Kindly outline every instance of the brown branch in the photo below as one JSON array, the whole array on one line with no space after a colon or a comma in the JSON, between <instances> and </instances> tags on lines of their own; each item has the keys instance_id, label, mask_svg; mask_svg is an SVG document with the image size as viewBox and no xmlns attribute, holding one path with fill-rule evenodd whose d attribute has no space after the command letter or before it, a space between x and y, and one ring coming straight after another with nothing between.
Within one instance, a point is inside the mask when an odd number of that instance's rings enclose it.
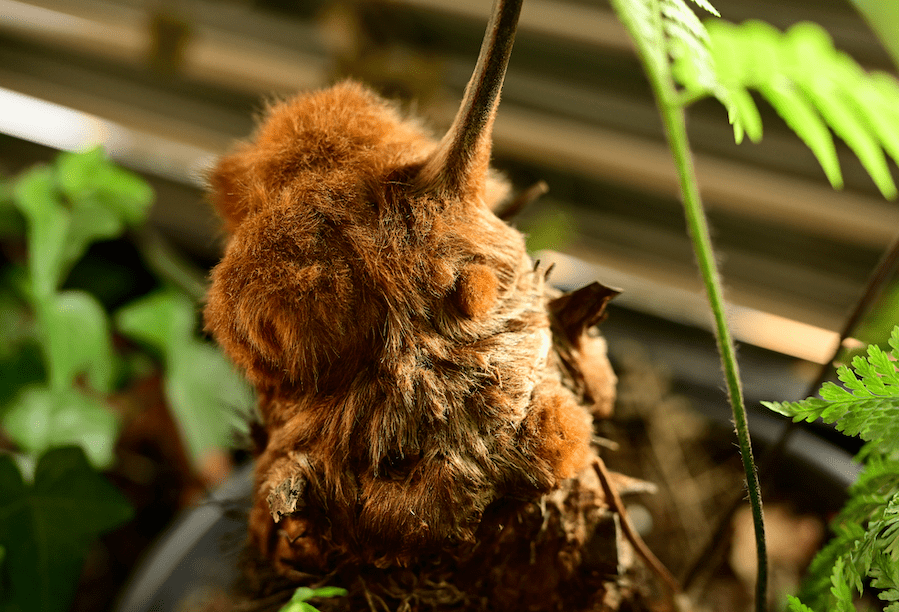
<instances>
[{"instance_id":1,"label":"brown branch","mask_svg":"<svg viewBox=\"0 0 899 612\"><path fill-rule=\"evenodd\" d=\"M592 464L597 474L611 509L620 516L622 529L627 539L647 565L665 584L668 588L673 600L675 595L679 594L683 591L678 581L652 552L631 525L623 503L618 493L611 484L611 477L602 459L597 456Z\"/></svg>"}]
</instances>

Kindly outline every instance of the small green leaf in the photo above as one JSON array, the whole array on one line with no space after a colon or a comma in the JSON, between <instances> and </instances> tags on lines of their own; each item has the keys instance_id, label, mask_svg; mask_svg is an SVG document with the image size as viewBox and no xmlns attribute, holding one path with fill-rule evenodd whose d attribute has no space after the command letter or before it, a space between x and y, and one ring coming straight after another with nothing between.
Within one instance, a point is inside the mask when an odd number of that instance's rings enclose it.
<instances>
[{"instance_id":1,"label":"small green leaf","mask_svg":"<svg viewBox=\"0 0 899 612\"><path fill-rule=\"evenodd\" d=\"M252 390L219 350L195 337L196 306L186 295L173 289L165 289L151 294L122 308L116 315L117 327L126 335L153 347L163 355L166 371L164 385L166 396L178 420L182 435L194 461L199 461L208 450L230 446L234 432L245 428L245 411L254 404Z\"/></svg>"},{"instance_id":2,"label":"small green leaf","mask_svg":"<svg viewBox=\"0 0 899 612\"><path fill-rule=\"evenodd\" d=\"M166 374L164 385L166 396L175 414L184 439L195 461L199 461L209 450L231 446L235 432L243 430L246 426L246 413L254 405L253 392L218 349L209 344L195 340L179 346L177 351L171 353L166 363Z\"/></svg>"},{"instance_id":3,"label":"small green leaf","mask_svg":"<svg viewBox=\"0 0 899 612\"><path fill-rule=\"evenodd\" d=\"M40 301L53 292L61 282L70 216L61 203L60 196L55 187L52 171L45 167L38 167L24 174L17 182L14 189L15 203L28 222L29 269L31 280L31 289L35 299Z\"/></svg>"},{"instance_id":4,"label":"small green leaf","mask_svg":"<svg viewBox=\"0 0 899 612\"><path fill-rule=\"evenodd\" d=\"M103 168L106 164L105 156L101 147L97 147L80 153L68 152L61 152L56 160L56 173L60 187L69 198L76 200L96 192L99 180L98 175L102 173Z\"/></svg>"},{"instance_id":5,"label":"small green leaf","mask_svg":"<svg viewBox=\"0 0 899 612\"><path fill-rule=\"evenodd\" d=\"M128 520L131 514L130 506L118 491L90 467L80 449L64 448L49 451L38 462L33 485L25 484L11 456L0 455L0 545L7 551L5 568L8 590L0 594L0 609L23 612L63 612L68 609L86 553L96 537Z\"/></svg>"},{"instance_id":6,"label":"small green leaf","mask_svg":"<svg viewBox=\"0 0 899 612\"><path fill-rule=\"evenodd\" d=\"M74 208L78 209L83 207L89 210L100 208L108 210L113 213L118 221L127 225L135 225L144 221L154 198L153 191L145 181L138 176L119 167L109 161L100 147L83 153L62 153L57 160L57 174L61 189L71 200Z\"/></svg>"},{"instance_id":7,"label":"small green leaf","mask_svg":"<svg viewBox=\"0 0 899 612\"><path fill-rule=\"evenodd\" d=\"M324 598L341 597L345 596L349 593L345 588L330 586L326 586L324 587L320 587L313 590L313 597L320 597Z\"/></svg>"},{"instance_id":8,"label":"small green leaf","mask_svg":"<svg viewBox=\"0 0 899 612\"><path fill-rule=\"evenodd\" d=\"M788 608L789 612L814 612L812 609L806 606L796 597L792 595L787 595L788 603Z\"/></svg>"},{"instance_id":9,"label":"small green leaf","mask_svg":"<svg viewBox=\"0 0 899 612\"><path fill-rule=\"evenodd\" d=\"M171 289L163 289L136 300L121 308L115 315L116 326L122 333L140 342L147 344L166 356L173 350L185 343L193 336L197 314L195 305L184 293Z\"/></svg>"},{"instance_id":10,"label":"small green leaf","mask_svg":"<svg viewBox=\"0 0 899 612\"><path fill-rule=\"evenodd\" d=\"M49 449L64 446L76 445L84 450L94 466L102 469L110 466L114 458L113 452L119 426L117 418L104 403L73 388L57 390L35 385L24 388L5 412L2 425L5 431L23 450L38 455Z\"/></svg>"},{"instance_id":11,"label":"small green leaf","mask_svg":"<svg viewBox=\"0 0 899 612\"><path fill-rule=\"evenodd\" d=\"M152 190L139 178L113 165L99 147L84 153L61 153L56 162L56 179L70 206L71 222L67 238L64 261L67 270L82 257L90 244L100 240L107 240L121 235L127 225L133 225L144 220L153 199Z\"/></svg>"},{"instance_id":12,"label":"small green leaf","mask_svg":"<svg viewBox=\"0 0 899 612\"><path fill-rule=\"evenodd\" d=\"M314 598L320 598L341 597L347 595L347 590L339 587L326 587L328 586L314 589L307 587L300 587L296 589L290 601L281 608L278 612L318 612L318 609L308 603L308 600Z\"/></svg>"},{"instance_id":13,"label":"small green leaf","mask_svg":"<svg viewBox=\"0 0 899 612\"><path fill-rule=\"evenodd\" d=\"M110 392L114 376L114 367L111 338L106 314L99 302L90 294L79 291L65 291L49 298L38 311L40 325L47 353L51 384L54 388L59 389L71 386L79 374L86 373L92 389L102 392Z\"/></svg>"},{"instance_id":14,"label":"small green leaf","mask_svg":"<svg viewBox=\"0 0 899 612\"><path fill-rule=\"evenodd\" d=\"M831 592L835 598L839 612L854 612L855 609L852 603L853 598L850 588L850 577L846 571L844 559L841 557L836 560L831 577Z\"/></svg>"}]
</instances>

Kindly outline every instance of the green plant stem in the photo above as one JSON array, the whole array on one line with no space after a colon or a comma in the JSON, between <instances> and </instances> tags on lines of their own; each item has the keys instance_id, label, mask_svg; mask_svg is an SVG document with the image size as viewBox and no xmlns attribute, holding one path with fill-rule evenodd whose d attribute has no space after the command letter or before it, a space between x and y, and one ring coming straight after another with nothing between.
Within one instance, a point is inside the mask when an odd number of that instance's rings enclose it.
<instances>
[{"instance_id":1,"label":"green plant stem","mask_svg":"<svg viewBox=\"0 0 899 612\"><path fill-rule=\"evenodd\" d=\"M714 318L716 338L725 378L745 474L755 531L758 568L756 587L756 612L765 612L767 605L767 560L761 494L755 466L734 344L727 324L722 285L719 277L707 222L700 196L691 154L689 149L684 110L678 103L670 75L666 78L650 68L648 72L661 114L672 155L677 169L687 225L697 262Z\"/></svg>"},{"instance_id":2,"label":"green plant stem","mask_svg":"<svg viewBox=\"0 0 899 612\"><path fill-rule=\"evenodd\" d=\"M688 144L683 108L661 99L661 112L678 174L688 228L709 303L714 316L715 332L730 401L747 484L755 531L758 566L758 574L756 586L756 611L762 612L766 609L767 595L767 562L761 494L754 462L749 431L734 344L727 324L723 292L716 264L708 226L702 205Z\"/></svg>"}]
</instances>

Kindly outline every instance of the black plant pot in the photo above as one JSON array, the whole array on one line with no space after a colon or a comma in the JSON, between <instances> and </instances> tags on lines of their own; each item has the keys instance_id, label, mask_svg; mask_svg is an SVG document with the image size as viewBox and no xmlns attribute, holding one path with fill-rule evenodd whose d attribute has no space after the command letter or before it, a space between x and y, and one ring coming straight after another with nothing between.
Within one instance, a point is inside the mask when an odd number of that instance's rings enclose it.
<instances>
[{"instance_id":1,"label":"black plant pot","mask_svg":"<svg viewBox=\"0 0 899 612\"><path fill-rule=\"evenodd\" d=\"M248 463L238 468L203 504L185 512L160 538L150 550L131 578L115 610L119 612L164 612L196 609L195 604L212 592L226 591L239 576L239 558L245 544L247 518L252 496L252 464Z\"/></svg>"}]
</instances>

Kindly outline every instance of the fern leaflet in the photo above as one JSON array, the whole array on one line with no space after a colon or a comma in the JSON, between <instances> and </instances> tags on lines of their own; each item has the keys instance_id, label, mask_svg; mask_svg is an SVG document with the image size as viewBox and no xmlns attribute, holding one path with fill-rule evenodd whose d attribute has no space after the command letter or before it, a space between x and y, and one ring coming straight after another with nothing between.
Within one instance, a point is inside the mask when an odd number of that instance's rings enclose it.
<instances>
[{"instance_id":1,"label":"fern leaflet","mask_svg":"<svg viewBox=\"0 0 899 612\"><path fill-rule=\"evenodd\" d=\"M895 455L899 438L899 375L894 360L899 360L899 327L893 329L889 343L892 349L889 354L875 345L868 346L867 359L859 355L852 360L852 369L844 365L839 368L837 374L845 389L833 383L825 383L820 392L821 399L811 398L798 402L763 402L765 406L796 421L813 421L819 418L835 425L837 429L850 436L857 436L869 443L867 451L875 450L884 455L890 456Z\"/></svg>"},{"instance_id":2,"label":"fern leaflet","mask_svg":"<svg viewBox=\"0 0 899 612\"><path fill-rule=\"evenodd\" d=\"M740 143L743 126L751 140L757 141L763 136L759 114L748 89L756 90L769 103L814 153L832 185L839 189L843 182L830 129L837 134L854 152L885 197L895 198L897 190L889 172L885 152L899 163L899 83L886 73L866 73L850 56L836 50L828 34L813 23L799 23L784 33L763 22L750 21L738 26L716 20L708 25L709 47L712 58L713 82L707 73L709 61L700 55L685 53L677 57L673 73L685 89L686 100L711 95L724 101L735 127L735 137Z\"/></svg>"},{"instance_id":3,"label":"fern leaflet","mask_svg":"<svg viewBox=\"0 0 899 612\"><path fill-rule=\"evenodd\" d=\"M696 82L702 84L703 91L716 92L717 88L712 58L708 48L709 36L705 27L684 0L612 0L612 4L621 21L629 31L647 65L647 69L666 80L670 80L670 61L683 57L690 57L690 65L694 67ZM692 0L699 6L716 16L721 16L707 0Z\"/></svg>"}]
</instances>

